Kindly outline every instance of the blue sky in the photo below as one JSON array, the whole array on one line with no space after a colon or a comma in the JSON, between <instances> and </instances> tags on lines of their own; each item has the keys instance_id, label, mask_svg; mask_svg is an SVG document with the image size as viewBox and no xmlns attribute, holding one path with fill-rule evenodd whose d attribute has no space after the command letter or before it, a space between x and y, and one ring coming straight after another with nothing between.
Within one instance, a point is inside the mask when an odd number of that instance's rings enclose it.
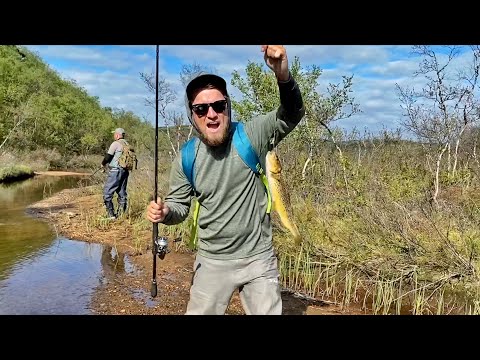
<instances>
[{"instance_id":1,"label":"blue sky","mask_svg":"<svg viewBox=\"0 0 480 360\"><path fill-rule=\"evenodd\" d=\"M402 86L409 85L418 87L422 81L413 77L414 71L418 69L420 60L411 54L412 46L348 45L285 45L290 61L297 55L303 68L315 64L324 71L319 79L319 89L325 89L329 83L340 83L343 75L348 76L353 75L353 95L363 112L335 124L350 131L354 126L361 131L366 130L376 132L384 128L396 129L403 114L395 87L396 82ZM145 105L145 98L150 96L140 76L140 72L155 73L156 46L134 45L111 46L105 45L25 45L37 54L64 78L73 79L93 96L98 96L102 105L131 111L153 123L155 119L154 109ZM230 84L231 75L234 70L243 73L248 61L263 63L263 54L260 50L260 45L161 45L159 49L159 75L167 80L178 94L177 101L169 107L184 114L183 91L179 76L182 65L187 65L195 63L212 68ZM237 101L242 95L230 85L230 93Z\"/></svg>"}]
</instances>

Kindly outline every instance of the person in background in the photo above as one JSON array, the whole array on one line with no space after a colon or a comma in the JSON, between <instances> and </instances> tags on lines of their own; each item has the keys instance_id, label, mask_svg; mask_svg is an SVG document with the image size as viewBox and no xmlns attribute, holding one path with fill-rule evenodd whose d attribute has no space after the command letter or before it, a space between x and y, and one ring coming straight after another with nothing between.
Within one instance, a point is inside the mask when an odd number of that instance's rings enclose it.
<instances>
[{"instance_id":1,"label":"person in background","mask_svg":"<svg viewBox=\"0 0 480 360\"><path fill-rule=\"evenodd\" d=\"M127 206L127 187L129 175L129 170L121 167L118 161L123 151L124 145L129 143L125 139L125 130L122 128L118 128L113 131L114 140L111 144L102 161L101 165L104 169L108 165L108 173L105 181L103 193L103 198L107 213L107 219L112 220L118 218L121 214L126 212ZM115 214L113 199L115 193L117 194L118 208L118 212Z\"/></svg>"}]
</instances>

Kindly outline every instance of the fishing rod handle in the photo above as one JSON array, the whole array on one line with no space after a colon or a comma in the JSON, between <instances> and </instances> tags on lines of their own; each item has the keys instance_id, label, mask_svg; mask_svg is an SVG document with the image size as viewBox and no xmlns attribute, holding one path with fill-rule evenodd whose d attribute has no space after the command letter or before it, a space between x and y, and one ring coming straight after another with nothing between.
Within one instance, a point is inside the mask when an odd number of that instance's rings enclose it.
<instances>
[{"instance_id":1,"label":"fishing rod handle","mask_svg":"<svg viewBox=\"0 0 480 360\"><path fill-rule=\"evenodd\" d=\"M153 279L151 286L151 295L152 297L156 297L157 295L157 284L155 279Z\"/></svg>"}]
</instances>

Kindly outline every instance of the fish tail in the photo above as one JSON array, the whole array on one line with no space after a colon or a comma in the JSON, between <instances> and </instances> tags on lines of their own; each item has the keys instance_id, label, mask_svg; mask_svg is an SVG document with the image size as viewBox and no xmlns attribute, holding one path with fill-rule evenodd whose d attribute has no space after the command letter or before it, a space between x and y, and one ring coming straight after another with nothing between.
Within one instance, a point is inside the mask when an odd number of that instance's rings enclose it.
<instances>
[{"instance_id":1,"label":"fish tail","mask_svg":"<svg viewBox=\"0 0 480 360\"><path fill-rule=\"evenodd\" d=\"M281 221L285 228L287 228L293 236L295 242L298 246L302 241L302 237L295 223L287 216L282 212L280 216Z\"/></svg>"},{"instance_id":2,"label":"fish tail","mask_svg":"<svg viewBox=\"0 0 480 360\"><path fill-rule=\"evenodd\" d=\"M291 231L294 237L294 241L297 246L301 244L303 239L302 240L302 236L300 233L296 224L292 224L292 229Z\"/></svg>"}]
</instances>

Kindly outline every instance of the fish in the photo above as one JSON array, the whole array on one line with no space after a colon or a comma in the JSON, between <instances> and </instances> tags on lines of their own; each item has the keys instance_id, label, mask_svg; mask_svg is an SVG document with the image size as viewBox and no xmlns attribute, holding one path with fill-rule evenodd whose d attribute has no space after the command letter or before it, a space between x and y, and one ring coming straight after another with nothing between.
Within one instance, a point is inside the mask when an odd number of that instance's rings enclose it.
<instances>
[{"instance_id":1,"label":"fish","mask_svg":"<svg viewBox=\"0 0 480 360\"><path fill-rule=\"evenodd\" d=\"M272 210L278 214L282 225L289 230L293 237L296 246L300 245L303 240L298 228L294 221L292 209L289 194L286 190L284 183L282 172L282 166L278 154L273 148L272 150L268 151L266 155L266 175L272 198Z\"/></svg>"}]
</instances>

